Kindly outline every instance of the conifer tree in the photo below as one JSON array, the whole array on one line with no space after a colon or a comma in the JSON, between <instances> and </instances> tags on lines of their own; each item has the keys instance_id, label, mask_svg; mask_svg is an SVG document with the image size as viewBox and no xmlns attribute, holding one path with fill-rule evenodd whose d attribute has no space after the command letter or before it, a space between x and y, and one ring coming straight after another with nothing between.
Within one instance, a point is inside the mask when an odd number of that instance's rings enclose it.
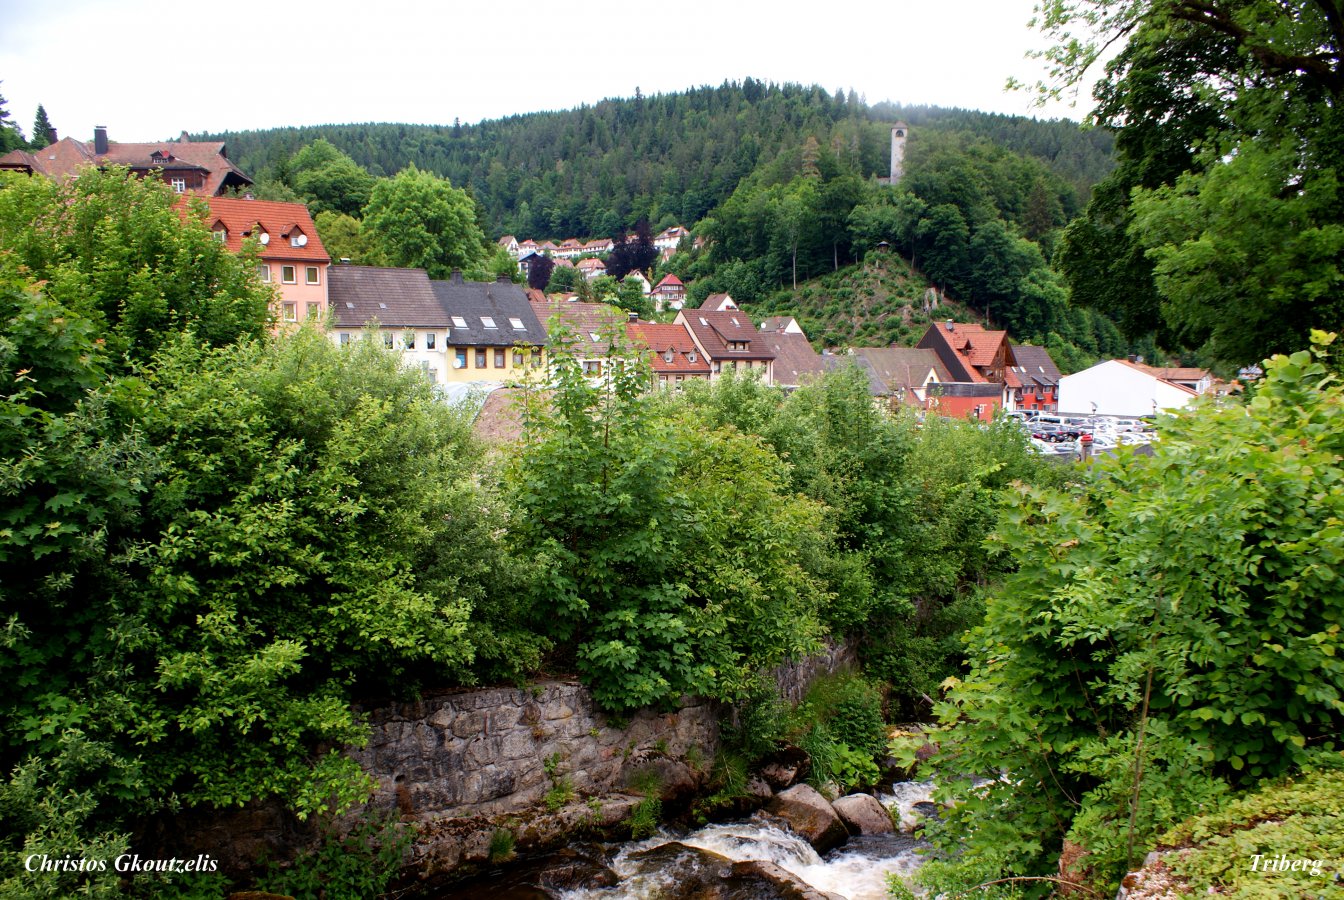
<instances>
[{"instance_id":1,"label":"conifer tree","mask_svg":"<svg viewBox=\"0 0 1344 900\"><path fill-rule=\"evenodd\" d=\"M49 121L47 113L43 105L39 104L36 111L33 129L33 136L30 142L31 148L35 150L41 149L55 142L55 130Z\"/></svg>"}]
</instances>

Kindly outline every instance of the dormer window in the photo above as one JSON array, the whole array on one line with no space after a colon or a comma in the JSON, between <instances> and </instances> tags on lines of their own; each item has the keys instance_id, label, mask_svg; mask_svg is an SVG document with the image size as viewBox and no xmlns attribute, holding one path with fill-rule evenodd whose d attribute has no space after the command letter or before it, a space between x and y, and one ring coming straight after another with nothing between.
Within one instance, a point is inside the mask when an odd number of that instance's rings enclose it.
<instances>
[{"instance_id":1,"label":"dormer window","mask_svg":"<svg viewBox=\"0 0 1344 900\"><path fill-rule=\"evenodd\" d=\"M697 356L696 351L692 350L687 354L687 358L689 362L694 363L697 361Z\"/></svg>"},{"instance_id":2,"label":"dormer window","mask_svg":"<svg viewBox=\"0 0 1344 900\"><path fill-rule=\"evenodd\" d=\"M665 353L663 357L665 362L670 363L673 361L673 353L671 349L668 349Z\"/></svg>"},{"instance_id":3,"label":"dormer window","mask_svg":"<svg viewBox=\"0 0 1344 900\"><path fill-rule=\"evenodd\" d=\"M296 225L288 228L283 236L287 236L292 248L301 248L307 245L308 239L306 234Z\"/></svg>"},{"instance_id":4,"label":"dormer window","mask_svg":"<svg viewBox=\"0 0 1344 900\"><path fill-rule=\"evenodd\" d=\"M255 237L262 246L269 244L269 234L263 225L259 221L250 228L242 232L242 237Z\"/></svg>"}]
</instances>

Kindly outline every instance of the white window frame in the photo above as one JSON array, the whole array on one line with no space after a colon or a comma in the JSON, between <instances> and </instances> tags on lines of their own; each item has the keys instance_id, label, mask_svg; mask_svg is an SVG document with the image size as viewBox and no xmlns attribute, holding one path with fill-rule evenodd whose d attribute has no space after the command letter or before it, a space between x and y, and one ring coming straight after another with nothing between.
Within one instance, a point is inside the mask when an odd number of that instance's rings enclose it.
<instances>
[{"instance_id":1,"label":"white window frame","mask_svg":"<svg viewBox=\"0 0 1344 900\"><path fill-rule=\"evenodd\" d=\"M282 265L281 284L297 284L297 267L292 265Z\"/></svg>"},{"instance_id":2,"label":"white window frame","mask_svg":"<svg viewBox=\"0 0 1344 900\"><path fill-rule=\"evenodd\" d=\"M305 283L309 285L320 285L320 269L316 266L308 266L306 269L306 278Z\"/></svg>"},{"instance_id":3,"label":"white window frame","mask_svg":"<svg viewBox=\"0 0 1344 900\"><path fill-rule=\"evenodd\" d=\"M185 193L186 189L186 180L182 177L173 177L170 182L173 189L176 193Z\"/></svg>"},{"instance_id":4,"label":"white window frame","mask_svg":"<svg viewBox=\"0 0 1344 900\"><path fill-rule=\"evenodd\" d=\"M272 283L271 265L264 263L258 264L258 272L262 283L267 284Z\"/></svg>"},{"instance_id":5,"label":"white window frame","mask_svg":"<svg viewBox=\"0 0 1344 900\"><path fill-rule=\"evenodd\" d=\"M287 301L282 304L282 314L285 322L297 322L297 303L293 301Z\"/></svg>"}]
</instances>

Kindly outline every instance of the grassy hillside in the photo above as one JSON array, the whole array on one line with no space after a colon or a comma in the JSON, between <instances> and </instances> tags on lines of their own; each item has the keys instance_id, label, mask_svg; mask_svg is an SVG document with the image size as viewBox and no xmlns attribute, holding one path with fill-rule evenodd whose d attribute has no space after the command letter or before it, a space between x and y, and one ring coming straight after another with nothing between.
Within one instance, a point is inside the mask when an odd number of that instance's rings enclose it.
<instances>
[{"instance_id":1,"label":"grassy hillside","mask_svg":"<svg viewBox=\"0 0 1344 900\"><path fill-rule=\"evenodd\" d=\"M930 286L928 280L899 255L889 252L870 252L863 262L802 284L795 290L780 290L763 301L745 307L756 318L780 315L794 316L816 347L914 346L932 321L951 318L957 321L978 321L977 316L962 304L942 297L936 309L927 309L926 299Z\"/></svg>"}]
</instances>

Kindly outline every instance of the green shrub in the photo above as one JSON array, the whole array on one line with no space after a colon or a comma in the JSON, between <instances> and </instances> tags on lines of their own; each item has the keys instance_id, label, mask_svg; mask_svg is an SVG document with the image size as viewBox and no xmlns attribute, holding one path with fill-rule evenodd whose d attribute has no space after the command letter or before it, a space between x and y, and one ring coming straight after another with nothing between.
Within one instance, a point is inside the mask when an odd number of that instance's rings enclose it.
<instances>
[{"instance_id":1,"label":"green shrub","mask_svg":"<svg viewBox=\"0 0 1344 900\"><path fill-rule=\"evenodd\" d=\"M661 801L656 797L646 797L635 806L628 821L630 827L632 839L638 840L652 835L657 829L659 825L662 811Z\"/></svg>"},{"instance_id":2,"label":"green shrub","mask_svg":"<svg viewBox=\"0 0 1344 900\"><path fill-rule=\"evenodd\" d=\"M492 833L489 845L489 860L493 863L500 863L513 858L516 839L512 831L505 828L498 828Z\"/></svg>"},{"instance_id":3,"label":"green shrub","mask_svg":"<svg viewBox=\"0 0 1344 900\"><path fill-rule=\"evenodd\" d=\"M291 865L284 867L272 864L265 876L258 881L258 889L268 892L292 896L298 900L361 900L382 894L396 875L413 838L413 831L394 821L365 817L359 825L342 837L328 829L317 848L300 854Z\"/></svg>"},{"instance_id":4,"label":"green shrub","mask_svg":"<svg viewBox=\"0 0 1344 900\"><path fill-rule=\"evenodd\" d=\"M959 796L942 829L948 847L963 841L968 856L994 851L1004 874L1027 875L1052 871L1066 833L1095 854L1089 859L1106 893L1158 835L1221 797L1310 762L1313 750L1337 748L1344 729L1344 593L1336 569L1344 554L1344 394L1324 363L1326 336L1317 334L1317 350L1269 360L1257 394L1247 404L1202 405L1162 424L1153 457L1122 455L1097 463L1078 492L1023 488L990 544L1015 569L987 606L985 622L972 633L970 670L937 711L949 729L934 763L945 796ZM968 775L1003 771L1004 778L972 792Z\"/></svg>"}]
</instances>

